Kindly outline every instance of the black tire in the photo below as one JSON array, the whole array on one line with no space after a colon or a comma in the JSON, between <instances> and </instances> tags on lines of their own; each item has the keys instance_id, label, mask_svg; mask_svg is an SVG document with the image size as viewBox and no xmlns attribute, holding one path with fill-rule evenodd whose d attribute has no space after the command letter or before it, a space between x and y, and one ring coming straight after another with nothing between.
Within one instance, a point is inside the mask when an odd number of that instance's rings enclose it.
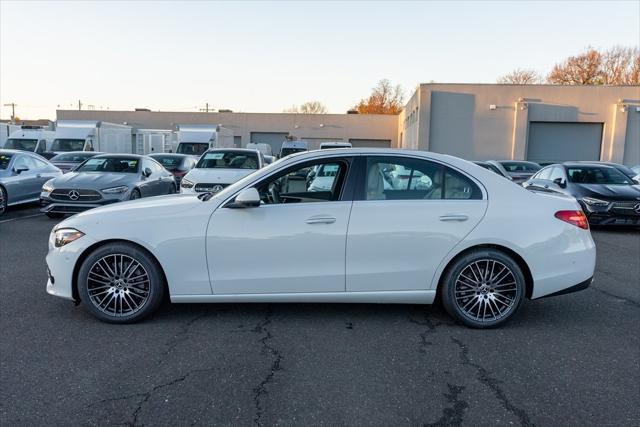
<instances>
[{"instance_id":1,"label":"black tire","mask_svg":"<svg viewBox=\"0 0 640 427\"><path fill-rule=\"evenodd\" d=\"M134 189L131 194L130 196L130 200L134 200L139 199L141 198L141 194L139 190L138 189Z\"/></svg>"},{"instance_id":2,"label":"black tire","mask_svg":"<svg viewBox=\"0 0 640 427\"><path fill-rule=\"evenodd\" d=\"M122 242L107 244L96 249L84 260L79 270L77 280L78 292L85 308L93 315L104 322L121 324L138 322L156 311L161 304L165 297L166 288L161 268L155 259L145 251L132 244ZM132 260L139 264L128 264L128 260Z\"/></svg>"},{"instance_id":3,"label":"black tire","mask_svg":"<svg viewBox=\"0 0 640 427\"><path fill-rule=\"evenodd\" d=\"M175 194L177 193L177 189L175 184L171 184L168 194L170 195Z\"/></svg>"},{"instance_id":4,"label":"black tire","mask_svg":"<svg viewBox=\"0 0 640 427\"><path fill-rule=\"evenodd\" d=\"M447 312L457 321L473 328L494 328L502 325L512 318L519 308L525 296L526 284L524 275L518 264L508 255L498 250L492 249L478 249L470 252L455 261L446 271L440 290L443 305Z\"/></svg>"},{"instance_id":5,"label":"black tire","mask_svg":"<svg viewBox=\"0 0 640 427\"><path fill-rule=\"evenodd\" d=\"M0 216L4 214L6 212L8 203L7 195L6 191L4 187L0 186Z\"/></svg>"},{"instance_id":6,"label":"black tire","mask_svg":"<svg viewBox=\"0 0 640 427\"><path fill-rule=\"evenodd\" d=\"M46 212L46 216L51 219L60 219L64 217L66 215L62 213L48 212Z\"/></svg>"}]
</instances>

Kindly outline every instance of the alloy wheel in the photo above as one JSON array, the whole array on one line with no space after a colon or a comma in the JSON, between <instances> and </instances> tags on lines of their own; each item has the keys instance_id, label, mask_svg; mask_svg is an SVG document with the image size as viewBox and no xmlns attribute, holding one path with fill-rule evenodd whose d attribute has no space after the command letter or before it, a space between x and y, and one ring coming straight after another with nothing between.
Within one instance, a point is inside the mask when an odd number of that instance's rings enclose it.
<instances>
[{"instance_id":1,"label":"alloy wheel","mask_svg":"<svg viewBox=\"0 0 640 427\"><path fill-rule=\"evenodd\" d=\"M5 212L7 203L4 191L1 187L0 190L0 215L1 215Z\"/></svg>"},{"instance_id":2,"label":"alloy wheel","mask_svg":"<svg viewBox=\"0 0 640 427\"><path fill-rule=\"evenodd\" d=\"M124 254L117 253L107 255L101 258L92 265L87 276L87 289L91 303L99 310L108 316L119 317L130 316L143 308L149 299L150 293L150 280L148 272L141 263L132 257Z\"/></svg>"},{"instance_id":3,"label":"alloy wheel","mask_svg":"<svg viewBox=\"0 0 640 427\"><path fill-rule=\"evenodd\" d=\"M492 322L507 316L515 307L519 298L520 288L516 282L516 277L511 269L499 261L492 259L480 259L469 264L461 270L455 282L455 303L464 316L479 322Z\"/></svg>"}]
</instances>

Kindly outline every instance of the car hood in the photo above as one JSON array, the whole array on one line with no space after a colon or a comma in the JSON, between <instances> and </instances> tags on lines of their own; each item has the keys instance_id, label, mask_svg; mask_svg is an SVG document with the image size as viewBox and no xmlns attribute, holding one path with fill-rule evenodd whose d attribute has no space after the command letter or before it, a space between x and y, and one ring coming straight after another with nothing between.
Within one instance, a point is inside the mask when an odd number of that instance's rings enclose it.
<instances>
[{"instance_id":1,"label":"car hood","mask_svg":"<svg viewBox=\"0 0 640 427\"><path fill-rule=\"evenodd\" d=\"M148 221L177 218L180 213L190 211L204 206L210 212L214 210L218 201L204 202L194 195L188 194L178 194L146 198L122 202L88 210L70 217L57 225L56 229L68 227L76 228L82 231L89 229L95 225L106 224L121 224L125 222L129 222L134 218L143 218Z\"/></svg>"},{"instance_id":2,"label":"car hood","mask_svg":"<svg viewBox=\"0 0 640 427\"><path fill-rule=\"evenodd\" d=\"M51 184L55 188L78 188L95 189L100 190L106 188L129 184L138 180L138 175L133 173L112 173L90 172L71 172L55 179Z\"/></svg>"},{"instance_id":3,"label":"car hood","mask_svg":"<svg viewBox=\"0 0 640 427\"><path fill-rule=\"evenodd\" d=\"M609 200L640 200L640 189L638 186L630 185L617 185L595 184L578 184L581 189L583 189L584 196L589 196L601 198Z\"/></svg>"},{"instance_id":4,"label":"car hood","mask_svg":"<svg viewBox=\"0 0 640 427\"><path fill-rule=\"evenodd\" d=\"M186 179L195 183L202 183L231 184L256 171L253 169L227 169L205 168L194 168L185 175L183 179Z\"/></svg>"}]
</instances>

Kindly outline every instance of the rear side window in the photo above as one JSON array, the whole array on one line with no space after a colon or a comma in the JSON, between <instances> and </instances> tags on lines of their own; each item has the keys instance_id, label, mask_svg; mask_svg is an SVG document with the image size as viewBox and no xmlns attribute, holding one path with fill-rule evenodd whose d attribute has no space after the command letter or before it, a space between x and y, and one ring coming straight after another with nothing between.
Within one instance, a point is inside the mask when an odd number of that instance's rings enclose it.
<instances>
[{"instance_id":1,"label":"rear side window","mask_svg":"<svg viewBox=\"0 0 640 427\"><path fill-rule=\"evenodd\" d=\"M421 160L398 157L369 157L367 161L364 200L389 200L454 199L460 200L481 199L482 195L481 191L475 183L460 173L443 165L425 160Z\"/></svg>"},{"instance_id":2,"label":"rear side window","mask_svg":"<svg viewBox=\"0 0 640 427\"><path fill-rule=\"evenodd\" d=\"M552 181L553 181L559 178L562 179L564 179L564 175L563 171L561 167L554 167L548 179Z\"/></svg>"}]
</instances>

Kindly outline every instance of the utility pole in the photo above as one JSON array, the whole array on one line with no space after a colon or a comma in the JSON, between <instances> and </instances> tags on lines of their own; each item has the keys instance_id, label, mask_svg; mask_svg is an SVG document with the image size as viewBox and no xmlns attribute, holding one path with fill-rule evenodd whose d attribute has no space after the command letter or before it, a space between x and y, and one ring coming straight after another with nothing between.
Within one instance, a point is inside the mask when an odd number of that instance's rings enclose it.
<instances>
[{"instance_id":1,"label":"utility pole","mask_svg":"<svg viewBox=\"0 0 640 427\"><path fill-rule=\"evenodd\" d=\"M81 110L82 105L81 100L78 100L78 110Z\"/></svg>"},{"instance_id":2,"label":"utility pole","mask_svg":"<svg viewBox=\"0 0 640 427\"><path fill-rule=\"evenodd\" d=\"M210 109L209 106L209 102L205 103L205 108L201 108L198 110L202 112L206 112L208 113ZM212 112L213 110L213 108L211 108Z\"/></svg>"},{"instance_id":3,"label":"utility pole","mask_svg":"<svg viewBox=\"0 0 640 427\"><path fill-rule=\"evenodd\" d=\"M13 103L4 104L4 106L11 106L12 108L11 121L14 122L15 122L15 107L17 106L15 102L11 102Z\"/></svg>"}]
</instances>

